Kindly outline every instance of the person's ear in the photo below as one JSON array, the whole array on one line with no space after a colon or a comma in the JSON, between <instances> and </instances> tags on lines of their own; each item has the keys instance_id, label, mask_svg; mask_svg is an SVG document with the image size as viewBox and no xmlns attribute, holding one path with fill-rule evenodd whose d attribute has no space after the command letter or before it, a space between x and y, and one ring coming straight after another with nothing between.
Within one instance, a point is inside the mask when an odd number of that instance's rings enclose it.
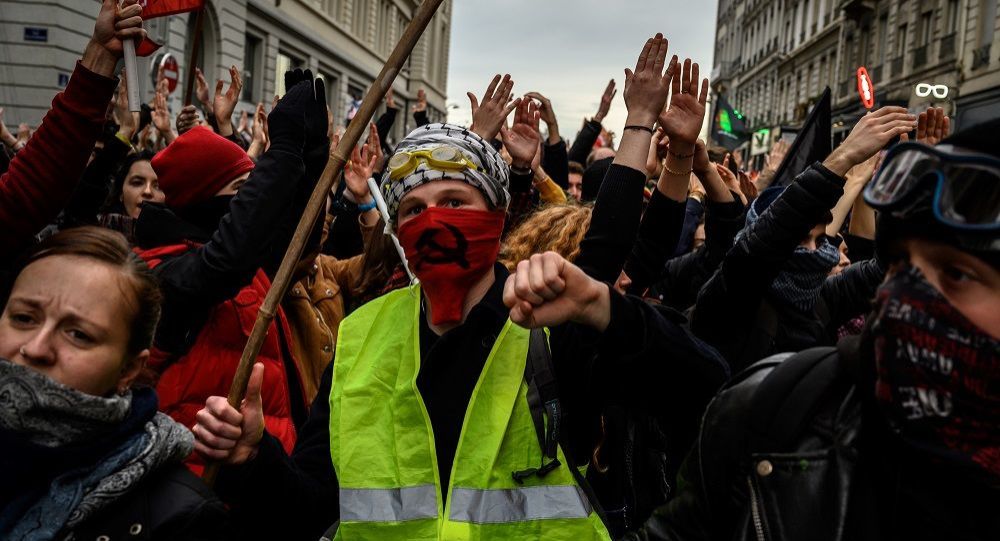
<instances>
[{"instance_id":1,"label":"person's ear","mask_svg":"<svg viewBox=\"0 0 1000 541\"><path fill-rule=\"evenodd\" d=\"M116 387L116 392L120 395L125 393L132 385L135 380L141 373L150 356L150 349L144 349L125 363Z\"/></svg>"}]
</instances>

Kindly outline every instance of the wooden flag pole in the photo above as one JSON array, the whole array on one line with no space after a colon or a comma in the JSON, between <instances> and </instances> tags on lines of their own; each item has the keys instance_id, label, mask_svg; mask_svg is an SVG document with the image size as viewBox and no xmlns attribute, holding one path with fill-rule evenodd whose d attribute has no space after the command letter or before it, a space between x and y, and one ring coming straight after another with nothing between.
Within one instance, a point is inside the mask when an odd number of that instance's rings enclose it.
<instances>
[{"instance_id":1,"label":"wooden flag pole","mask_svg":"<svg viewBox=\"0 0 1000 541\"><path fill-rule=\"evenodd\" d=\"M200 50L204 15L204 4L196 11L194 38L192 45L191 54L188 60L188 65L183 104L189 106L192 102L192 96L195 78L196 61Z\"/></svg>"},{"instance_id":2,"label":"wooden flag pole","mask_svg":"<svg viewBox=\"0 0 1000 541\"><path fill-rule=\"evenodd\" d=\"M336 148L331 152L325 168L309 200L293 235L277 273L258 313L254 326L237 368L228 397L229 404L238 409L243 401L251 371L269 327L290 283L293 272L301 256L306 241L320 212L325 210L325 202L341 172L343 167L391 85L443 0L424 0L417 9L411 21L365 97L359 109ZM206 465L202 478L209 486L213 485L218 472L219 464L215 462Z\"/></svg>"}]
</instances>

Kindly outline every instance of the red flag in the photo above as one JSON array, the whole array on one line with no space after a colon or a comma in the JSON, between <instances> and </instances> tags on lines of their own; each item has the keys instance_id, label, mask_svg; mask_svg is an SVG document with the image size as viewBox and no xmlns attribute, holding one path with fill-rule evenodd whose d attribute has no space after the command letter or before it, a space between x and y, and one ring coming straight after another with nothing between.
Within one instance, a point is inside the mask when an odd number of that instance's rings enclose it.
<instances>
[{"instance_id":1,"label":"red flag","mask_svg":"<svg viewBox=\"0 0 1000 541\"><path fill-rule=\"evenodd\" d=\"M145 57L149 56L163 46L151 40L147 35L136 47L136 55L139 57Z\"/></svg>"},{"instance_id":2,"label":"red flag","mask_svg":"<svg viewBox=\"0 0 1000 541\"><path fill-rule=\"evenodd\" d=\"M143 19L148 19L186 12L194 11L202 8L205 0L141 0L143 10L141 15Z\"/></svg>"}]
</instances>

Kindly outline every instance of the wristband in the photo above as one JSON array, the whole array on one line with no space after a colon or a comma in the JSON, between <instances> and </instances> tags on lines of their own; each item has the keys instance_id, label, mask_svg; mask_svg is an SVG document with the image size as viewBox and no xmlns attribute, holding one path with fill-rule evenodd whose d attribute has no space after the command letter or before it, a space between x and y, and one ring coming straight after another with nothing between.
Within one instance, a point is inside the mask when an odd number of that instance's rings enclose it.
<instances>
[{"instance_id":1,"label":"wristband","mask_svg":"<svg viewBox=\"0 0 1000 541\"><path fill-rule=\"evenodd\" d=\"M116 138L131 149L134 150L134 148L130 141L120 132L117 132L115 135Z\"/></svg>"},{"instance_id":2,"label":"wristband","mask_svg":"<svg viewBox=\"0 0 1000 541\"><path fill-rule=\"evenodd\" d=\"M683 176L688 175L693 172L693 168L686 171L679 172L671 169L669 167L665 162L664 164L664 168L670 175L679 176Z\"/></svg>"},{"instance_id":3,"label":"wristband","mask_svg":"<svg viewBox=\"0 0 1000 541\"><path fill-rule=\"evenodd\" d=\"M360 204L357 205L359 212L366 212L375 209L377 205L373 197L368 203Z\"/></svg>"},{"instance_id":4,"label":"wristband","mask_svg":"<svg viewBox=\"0 0 1000 541\"><path fill-rule=\"evenodd\" d=\"M624 127L624 130L636 130L645 131L652 135L654 133L652 128L647 126L639 125L628 125Z\"/></svg>"},{"instance_id":5,"label":"wristband","mask_svg":"<svg viewBox=\"0 0 1000 541\"><path fill-rule=\"evenodd\" d=\"M533 176L533 172L531 168L525 168L521 169L512 165L510 167L511 174L512 173L519 176Z\"/></svg>"},{"instance_id":6,"label":"wristband","mask_svg":"<svg viewBox=\"0 0 1000 541\"><path fill-rule=\"evenodd\" d=\"M694 156L694 152L684 155L673 152L668 146L668 153L679 159L684 159L691 158Z\"/></svg>"}]
</instances>

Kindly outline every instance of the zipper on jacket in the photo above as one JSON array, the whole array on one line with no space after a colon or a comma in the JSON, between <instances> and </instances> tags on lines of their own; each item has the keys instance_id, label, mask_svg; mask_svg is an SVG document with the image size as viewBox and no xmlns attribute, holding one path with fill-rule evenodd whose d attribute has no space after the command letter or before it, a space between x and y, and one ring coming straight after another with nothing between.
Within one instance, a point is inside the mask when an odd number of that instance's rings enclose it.
<instances>
[{"instance_id":1,"label":"zipper on jacket","mask_svg":"<svg viewBox=\"0 0 1000 541\"><path fill-rule=\"evenodd\" d=\"M751 509L752 519L756 535L756 539L759 541L766 541L763 523L761 514L760 501L758 495L751 477L749 475L747 478L750 494L751 502Z\"/></svg>"}]
</instances>

